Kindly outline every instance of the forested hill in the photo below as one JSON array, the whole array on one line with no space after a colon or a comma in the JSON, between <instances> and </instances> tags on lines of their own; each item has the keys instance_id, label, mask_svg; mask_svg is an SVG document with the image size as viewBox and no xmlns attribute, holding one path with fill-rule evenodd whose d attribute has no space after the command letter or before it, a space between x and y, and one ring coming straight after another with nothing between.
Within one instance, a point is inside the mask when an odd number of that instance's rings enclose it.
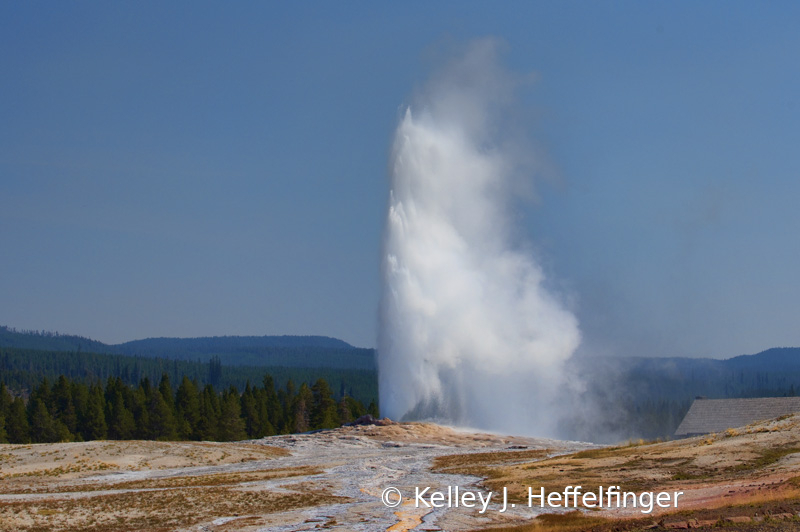
<instances>
[{"instance_id":1,"label":"forested hill","mask_svg":"<svg viewBox=\"0 0 800 532\"><path fill-rule=\"evenodd\" d=\"M374 350L354 347L341 340L320 336L272 336L254 337L226 336L221 337L187 338L157 338L134 341L112 346L113 353L149 357L157 357L178 360L193 360L206 361L218 356L224 365L262 365L311 368L316 367L371 370L375 369Z\"/></svg>"},{"instance_id":2,"label":"forested hill","mask_svg":"<svg viewBox=\"0 0 800 532\"><path fill-rule=\"evenodd\" d=\"M800 348L774 348L752 355L743 355L727 359L689 358L639 358L617 359L616 364L630 387L646 389L648 394L670 399L703 396L710 398L753 397L800 393ZM610 359L605 362L613 367L614 362Z\"/></svg>"},{"instance_id":3,"label":"forested hill","mask_svg":"<svg viewBox=\"0 0 800 532\"><path fill-rule=\"evenodd\" d=\"M719 398L774 397L800 395L800 347L769 349L753 355L744 355L726 359L692 358L599 357L574 358L569 361L569 369L585 386L580 400L606 414L588 420L580 417L566 423L571 438L597 441L615 441L629 437L670 437L696 397Z\"/></svg>"},{"instance_id":4,"label":"forested hill","mask_svg":"<svg viewBox=\"0 0 800 532\"><path fill-rule=\"evenodd\" d=\"M20 331L4 326L0 326L0 347L7 347L51 351L71 351L105 353L111 352L111 346L95 340L75 335L67 335L44 331Z\"/></svg>"},{"instance_id":5,"label":"forested hill","mask_svg":"<svg viewBox=\"0 0 800 532\"><path fill-rule=\"evenodd\" d=\"M736 370L746 370L750 369L763 370L769 369L775 371L787 370L795 372L800 371L800 348L796 347L782 347L769 349L755 355L743 355L728 359L723 361L727 367Z\"/></svg>"},{"instance_id":6,"label":"forested hill","mask_svg":"<svg viewBox=\"0 0 800 532\"><path fill-rule=\"evenodd\" d=\"M111 345L78 336L36 331L17 331L8 327L0 326L0 347L8 347L46 351L72 351L129 355L143 357L206 362L217 356L224 365L275 366L306 368L329 368L375 370L374 349L357 348L341 340L322 336L235 336L188 338L152 338Z\"/></svg>"},{"instance_id":7,"label":"forested hill","mask_svg":"<svg viewBox=\"0 0 800 532\"><path fill-rule=\"evenodd\" d=\"M232 336L188 338L151 338L118 344L114 347L129 354L134 354L138 351L162 351L174 349L183 350L194 350L200 352L205 352L246 348L278 347L287 348L307 347L341 349L355 349L352 345L338 339L322 336L284 336Z\"/></svg>"}]
</instances>

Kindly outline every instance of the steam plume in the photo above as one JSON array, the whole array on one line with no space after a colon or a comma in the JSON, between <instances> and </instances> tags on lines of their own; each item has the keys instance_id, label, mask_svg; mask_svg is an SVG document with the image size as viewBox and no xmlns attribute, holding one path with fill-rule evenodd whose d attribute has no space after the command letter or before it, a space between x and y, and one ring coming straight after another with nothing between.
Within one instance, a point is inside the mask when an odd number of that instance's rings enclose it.
<instances>
[{"instance_id":1,"label":"steam plume","mask_svg":"<svg viewBox=\"0 0 800 532\"><path fill-rule=\"evenodd\" d=\"M579 345L580 337L576 318L545 285L541 266L514 241L510 216L512 195L518 190L518 176L531 168L525 152L507 138L504 120L513 115L514 94L518 79L498 63L498 42L486 40L475 42L431 78L402 117L395 134L390 163L390 194L384 242L379 367L381 412L396 419L435 418L452 424L519 433L553 434L552 398L562 383L562 364Z\"/></svg>"}]
</instances>

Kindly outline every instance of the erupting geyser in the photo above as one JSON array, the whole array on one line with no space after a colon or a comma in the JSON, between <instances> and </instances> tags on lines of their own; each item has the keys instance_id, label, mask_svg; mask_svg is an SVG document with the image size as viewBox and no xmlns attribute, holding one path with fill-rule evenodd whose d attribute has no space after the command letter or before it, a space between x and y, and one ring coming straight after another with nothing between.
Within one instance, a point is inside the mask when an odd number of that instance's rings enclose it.
<instances>
[{"instance_id":1,"label":"erupting geyser","mask_svg":"<svg viewBox=\"0 0 800 532\"><path fill-rule=\"evenodd\" d=\"M510 208L518 177L531 167L527 152L506 136L503 121L511 114L516 78L497 63L497 42L486 40L474 43L429 81L397 126L390 162L390 194L383 254L383 286L379 348L380 405L382 413L396 419L435 419L447 423L491 430L544 435L553 433L553 399L562 384L562 364L579 345L580 337L576 318L545 285L541 266L512 238Z\"/></svg>"}]
</instances>

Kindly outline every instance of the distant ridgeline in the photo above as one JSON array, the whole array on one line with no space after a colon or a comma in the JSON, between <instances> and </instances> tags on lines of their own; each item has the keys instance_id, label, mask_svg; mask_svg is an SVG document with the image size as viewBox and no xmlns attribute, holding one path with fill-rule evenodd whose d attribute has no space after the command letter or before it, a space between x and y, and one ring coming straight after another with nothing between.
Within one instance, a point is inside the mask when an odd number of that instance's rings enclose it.
<instances>
[{"instance_id":1,"label":"distant ridgeline","mask_svg":"<svg viewBox=\"0 0 800 532\"><path fill-rule=\"evenodd\" d=\"M12 390L26 395L46 377L52 381L61 375L86 382L104 381L110 377L120 377L125 384L136 386L144 376L157 383L165 372L175 382L181 382L183 375L195 380L201 385L211 384L219 388L235 387L241 391L249 380L251 384L261 382L265 374L271 375L278 386L284 386L290 379L298 386L302 383L312 384L321 377L329 384L337 397L349 395L367 405L378 398L374 350L354 347L338 339L319 336L268 336L258 337L160 338L140 340L113 345L78 336L36 331L19 331L0 325L0 380Z\"/></svg>"},{"instance_id":2,"label":"distant ridgeline","mask_svg":"<svg viewBox=\"0 0 800 532\"><path fill-rule=\"evenodd\" d=\"M322 336L233 336L190 338L152 338L111 345L78 336L36 331L17 331L0 325L0 347L10 347L48 351L69 351L129 355L143 357L207 362L214 357L219 357L223 365L271 366L356 369L375 371L375 349L357 348L341 340Z\"/></svg>"},{"instance_id":3,"label":"distant ridgeline","mask_svg":"<svg viewBox=\"0 0 800 532\"><path fill-rule=\"evenodd\" d=\"M777 397L800 395L800 348L773 348L754 355L744 355L724 360L703 358L659 358L627 357L585 358L570 361L570 371L582 377L588 387L582 396L599 410L600 415L584 418L577 416L565 422L565 430L573 437L596 441L604 439L671 437L696 397L723 398Z\"/></svg>"}]
</instances>

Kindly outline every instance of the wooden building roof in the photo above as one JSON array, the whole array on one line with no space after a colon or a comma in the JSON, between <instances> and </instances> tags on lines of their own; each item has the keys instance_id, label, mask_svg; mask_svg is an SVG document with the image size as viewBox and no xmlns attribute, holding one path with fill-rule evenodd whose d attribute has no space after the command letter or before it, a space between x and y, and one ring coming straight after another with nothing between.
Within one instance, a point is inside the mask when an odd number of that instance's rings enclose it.
<instances>
[{"instance_id":1,"label":"wooden building roof","mask_svg":"<svg viewBox=\"0 0 800 532\"><path fill-rule=\"evenodd\" d=\"M728 428L741 427L757 421L770 419L800 411L800 397L775 397L771 398L713 399L705 399L699 398L695 400L681 423L675 432L675 437L686 437L722 431Z\"/></svg>"}]
</instances>

